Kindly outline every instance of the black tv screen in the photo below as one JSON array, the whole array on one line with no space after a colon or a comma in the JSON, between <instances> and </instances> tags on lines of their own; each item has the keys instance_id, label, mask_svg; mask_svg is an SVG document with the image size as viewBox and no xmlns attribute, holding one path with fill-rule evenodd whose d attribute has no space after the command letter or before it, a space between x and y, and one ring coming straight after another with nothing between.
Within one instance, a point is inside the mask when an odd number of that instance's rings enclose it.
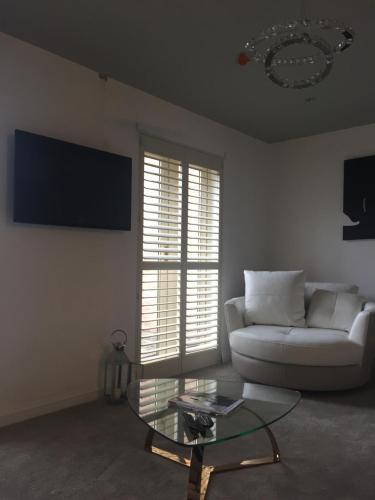
<instances>
[{"instance_id":1,"label":"black tv screen","mask_svg":"<svg viewBox=\"0 0 375 500\"><path fill-rule=\"evenodd\" d=\"M132 162L130 158L54 139L22 131L16 129L15 134L14 212L14 221L24 223L124 230L131 230L131 184Z\"/></svg>"}]
</instances>

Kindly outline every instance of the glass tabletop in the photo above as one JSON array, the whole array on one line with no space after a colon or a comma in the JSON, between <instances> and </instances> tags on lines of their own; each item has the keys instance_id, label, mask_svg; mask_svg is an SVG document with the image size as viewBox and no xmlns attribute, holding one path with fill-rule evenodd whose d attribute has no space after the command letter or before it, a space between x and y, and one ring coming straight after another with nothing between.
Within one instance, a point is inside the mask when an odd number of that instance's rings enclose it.
<instances>
[{"instance_id":1,"label":"glass tabletop","mask_svg":"<svg viewBox=\"0 0 375 500\"><path fill-rule=\"evenodd\" d=\"M214 444L256 431L282 418L294 408L300 400L301 394L296 391L244 382L200 379L158 378L160 379L145 379L132 382L128 387L128 400L131 408L141 420L157 433L170 440L184 446L204 446ZM211 416L213 425L206 434L192 437L187 428L183 413L187 411L175 406L169 406L168 400L188 391L200 392L225 396L235 399L244 399L243 403L226 416Z\"/></svg>"}]
</instances>

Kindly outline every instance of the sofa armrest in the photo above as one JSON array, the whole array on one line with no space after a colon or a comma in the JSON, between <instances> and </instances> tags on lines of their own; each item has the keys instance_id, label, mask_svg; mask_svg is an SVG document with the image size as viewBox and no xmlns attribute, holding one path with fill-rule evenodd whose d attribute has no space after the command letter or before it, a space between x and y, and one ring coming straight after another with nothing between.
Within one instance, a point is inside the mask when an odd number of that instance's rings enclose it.
<instances>
[{"instance_id":1,"label":"sofa armrest","mask_svg":"<svg viewBox=\"0 0 375 500\"><path fill-rule=\"evenodd\" d=\"M225 302L224 307L224 311L225 317L228 333L229 333L245 326L243 317L244 313L244 297L236 297L238 298L233 298Z\"/></svg>"},{"instance_id":2,"label":"sofa armrest","mask_svg":"<svg viewBox=\"0 0 375 500\"><path fill-rule=\"evenodd\" d=\"M364 307L364 311L369 311L371 313L375 313L375 302L367 302Z\"/></svg>"},{"instance_id":3,"label":"sofa armrest","mask_svg":"<svg viewBox=\"0 0 375 500\"><path fill-rule=\"evenodd\" d=\"M359 313L354 320L349 335L350 340L364 347L366 346L369 327L369 323L371 314L369 310L364 310Z\"/></svg>"}]
</instances>

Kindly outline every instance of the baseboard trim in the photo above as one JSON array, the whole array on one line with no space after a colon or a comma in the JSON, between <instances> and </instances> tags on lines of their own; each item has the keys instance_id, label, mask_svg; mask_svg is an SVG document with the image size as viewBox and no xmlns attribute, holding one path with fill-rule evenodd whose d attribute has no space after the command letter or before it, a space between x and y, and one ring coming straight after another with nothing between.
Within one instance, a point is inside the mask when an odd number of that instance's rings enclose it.
<instances>
[{"instance_id":1,"label":"baseboard trim","mask_svg":"<svg viewBox=\"0 0 375 500\"><path fill-rule=\"evenodd\" d=\"M51 401L41 405L34 406L20 410L19 411L0 415L0 427L3 427L36 417L55 412L67 408L96 400L101 396L101 391L93 391L91 392L77 395L67 398Z\"/></svg>"}]
</instances>

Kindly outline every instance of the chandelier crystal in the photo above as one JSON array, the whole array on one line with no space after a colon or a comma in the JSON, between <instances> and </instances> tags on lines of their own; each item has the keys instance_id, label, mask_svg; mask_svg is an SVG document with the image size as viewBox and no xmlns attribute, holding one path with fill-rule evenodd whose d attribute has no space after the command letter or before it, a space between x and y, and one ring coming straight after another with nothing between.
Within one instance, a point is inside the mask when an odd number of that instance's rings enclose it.
<instances>
[{"instance_id":1,"label":"chandelier crystal","mask_svg":"<svg viewBox=\"0 0 375 500\"><path fill-rule=\"evenodd\" d=\"M352 45L354 38L354 32L351 28L335 20L329 19L319 19L313 20L304 18L281 24L276 24L264 30L256 37L249 40L245 45L245 52L241 52L238 58L239 64L243 65L253 61L264 65L266 76L276 84L284 88L297 89L307 88L316 85L329 75L333 65L335 56L343 52Z\"/></svg>"}]
</instances>

